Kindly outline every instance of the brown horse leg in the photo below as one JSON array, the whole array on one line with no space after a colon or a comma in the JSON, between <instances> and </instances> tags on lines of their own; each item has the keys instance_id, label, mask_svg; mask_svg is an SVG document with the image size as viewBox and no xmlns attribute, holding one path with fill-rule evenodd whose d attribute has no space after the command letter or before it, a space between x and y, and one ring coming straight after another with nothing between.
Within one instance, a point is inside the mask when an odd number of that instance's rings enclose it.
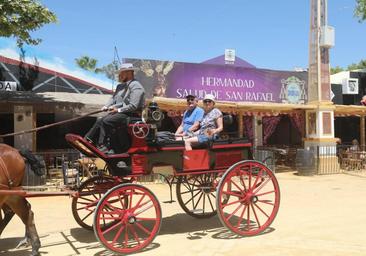
<instances>
[{"instance_id":1,"label":"brown horse leg","mask_svg":"<svg viewBox=\"0 0 366 256\"><path fill-rule=\"evenodd\" d=\"M41 245L40 242L38 234L34 223L34 215L31 209L31 206L25 198L17 196L12 196L7 199L6 203L20 218L25 225L26 229L26 239L29 239L30 242L32 247L32 256L39 255L39 249Z\"/></svg>"},{"instance_id":2,"label":"brown horse leg","mask_svg":"<svg viewBox=\"0 0 366 256\"><path fill-rule=\"evenodd\" d=\"M4 213L4 217L3 219L0 212L0 237L3 231L14 215L15 214L5 203L2 208L2 209Z\"/></svg>"},{"instance_id":3,"label":"brown horse leg","mask_svg":"<svg viewBox=\"0 0 366 256\"><path fill-rule=\"evenodd\" d=\"M4 196L0 194L0 225L2 224L3 220L1 212L2 209L5 204L6 199L7 201L8 196ZM2 232L2 231L1 229L0 236ZM5 215L5 212L4 213Z\"/></svg>"}]
</instances>

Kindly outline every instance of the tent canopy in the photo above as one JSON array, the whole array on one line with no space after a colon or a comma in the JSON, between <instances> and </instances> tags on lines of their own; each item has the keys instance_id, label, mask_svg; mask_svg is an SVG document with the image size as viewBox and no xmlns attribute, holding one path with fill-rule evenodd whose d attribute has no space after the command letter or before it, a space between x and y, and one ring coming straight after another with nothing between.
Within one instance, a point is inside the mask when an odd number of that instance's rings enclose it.
<instances>
[{"instance_id":1,"label":"tent canopy","mask_svg":"<svg viewBox=\"0 0 366 256\"><path fill-rule=\"evenodd\" d=\"M305 110L317 109L316 105L308 104L307 105L301 104L270 103L264 102L265 103L251 102L228 102L220 101L216 103L216 107L222 111L228 113L238 114L240 113L243 115L247 113L261 114L265 113L268 115L275 115ZM152 100L158 103L159 107L163 110L167 111L182 112L186 109L187 105L185 99L176 99L160 97L154 97ZM203 106L201 103L199 105Z\"/></svg>"}]
</instances>

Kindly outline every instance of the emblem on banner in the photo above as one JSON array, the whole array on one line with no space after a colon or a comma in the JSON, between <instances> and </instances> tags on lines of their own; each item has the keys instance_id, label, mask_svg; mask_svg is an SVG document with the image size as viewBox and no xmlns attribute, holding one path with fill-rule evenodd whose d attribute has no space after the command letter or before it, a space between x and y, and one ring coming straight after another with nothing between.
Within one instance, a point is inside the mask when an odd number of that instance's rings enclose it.
<instances>
[{"instance_id":1,"label":"emblem on banner","mask_svg":"<svg viewBox=\"0 0 366 256\"><path fill-rule=\"evenodd\" d=\"M281 82L282 85L279 97L282 102L283 103L300 104L304 104L307 99L307 95L305 89L305 81L301 80L295 76L291 76L286 79L282 79Z\"/></svg>"},{"instance_id":2,"label":"emblem on banner","mask_svg":"<svg viewBox=\"0 0 366 256\"><path fill-rule=\"evenodd\" d=\"M131 62L135 66L139 68L139 72L136 74L136 78L144 84L152 84L152 87L147 90L148 97L155 96L162 97L166 97L166 91L169 85L167 80L168 74L172 71L175 62L171 61L147 60L143 60L125 59L126 62Z\"/></svg>"}]
</instances>

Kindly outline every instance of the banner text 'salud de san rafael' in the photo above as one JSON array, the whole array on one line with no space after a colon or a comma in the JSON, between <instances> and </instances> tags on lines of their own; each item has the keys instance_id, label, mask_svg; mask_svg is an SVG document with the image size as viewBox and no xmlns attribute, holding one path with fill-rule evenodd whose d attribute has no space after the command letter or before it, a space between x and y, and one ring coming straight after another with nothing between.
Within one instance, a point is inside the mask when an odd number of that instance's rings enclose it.
<instances>
[{"instance_id":1,"label":"banner text 'salud de san rafael'","mask_svg":"<svg viewBox=\"0 0 366 256\"><path fill-rule=\"evenodd\" d=\"M133 59L124 59L125 62L132 63L140 69L136 73L136 77L142 84L145 88L148 98L156 96L181 99L190 94L196 95L200 99L204 98L205 94L209 93L215 95L216 99L220 101L247 102L265 102L282 103L303 104L307 102L307 72L281 71L252 68L233 67L229 64L225 65L199 64L168 61Z\"/></svg>"}]
</instances>

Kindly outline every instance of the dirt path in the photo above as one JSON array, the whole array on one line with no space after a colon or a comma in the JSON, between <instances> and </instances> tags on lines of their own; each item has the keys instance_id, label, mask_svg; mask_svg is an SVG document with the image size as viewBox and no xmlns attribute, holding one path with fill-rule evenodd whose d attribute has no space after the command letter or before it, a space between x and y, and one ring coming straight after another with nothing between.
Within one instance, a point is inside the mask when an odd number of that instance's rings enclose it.
<instances>
[{"instance_id":1,"label":"dirt path","mask_svg":"<svg viewBox=\"0 0 366 256\"><path fill-rule=\"evenodd\" d=\"M151 245L144 251L137 254L142 256L153 255L205 256L224 255L238 255L243 254L253 256L291 255L302 256L321 255L338 256L350 255L361 256L366 255L366 178L348 175L339 175L304 177L298 176L291 173L281 173L276 175L279 181L281 190L281 203L279 212L269 231L265 234L253 237L238 238L223 228L217 216L202 220L193 218L185 214L180 208L177 202L171 204L162 202L169 200L169 190L167 185L159 184L152 184L148 185L160 200L163 213L163 221L160 233ZM41 237L42 246L41 255L114 255L96 242L93 232L87 231L79 227L72 217L71 208L71 198L34 198L30 200L35 214L38 231ZM14 218L4 232L0 240L0 255L28 255L29 249L13 250L16 244L24 233L24 227L18 218Z\"/></svg>"}]
</instances>

